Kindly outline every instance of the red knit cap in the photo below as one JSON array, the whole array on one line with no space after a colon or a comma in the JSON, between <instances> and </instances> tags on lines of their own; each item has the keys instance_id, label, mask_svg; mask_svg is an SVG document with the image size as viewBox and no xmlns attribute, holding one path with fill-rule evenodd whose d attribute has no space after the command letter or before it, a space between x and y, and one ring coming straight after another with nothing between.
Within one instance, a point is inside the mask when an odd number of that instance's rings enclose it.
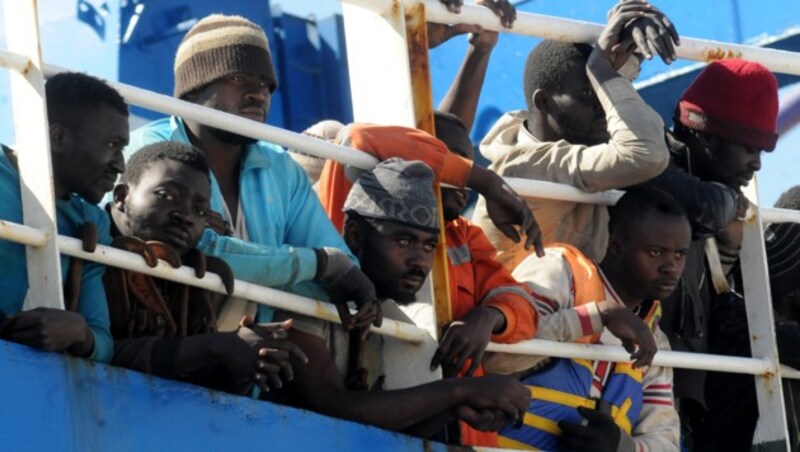
<instances>
[{"instance_id":1,"label":"red knit cap","mask_svg":"<svg viewBox=\"0 0 800 452\"><path fill-rule=\"evenodd\" d=\"M759 63L736 59L727 59L710 63L683 94L678 103L676 117L682 124L692 129L711 134L728 141L763 150L774 150L778 136L776 124L778 109L778 92L777 81L770 71Z\"/></svg>"}]
</instances>

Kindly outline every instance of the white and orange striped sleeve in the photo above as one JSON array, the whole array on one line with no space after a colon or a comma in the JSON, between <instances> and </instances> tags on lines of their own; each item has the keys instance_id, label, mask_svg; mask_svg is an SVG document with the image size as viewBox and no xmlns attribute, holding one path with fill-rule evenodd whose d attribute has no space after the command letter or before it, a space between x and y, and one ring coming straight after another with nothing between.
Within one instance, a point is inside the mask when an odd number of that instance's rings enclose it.
<instances>
[{"instance_id":1,"label":"white and orange striped sleeve","mask_svg":"<svg viewBox=\"0 0 800 452\"><path fill-rule=\"evenodd\" d=\"M640 452L669 451L678 451L680 438L680 422L678 414L674 406L673 387L673 373L672 368L664 367L649 367L646 372L643 379L643 404L639 419L633 430L632 438L623 434L617 452L630 451ZM657 328L655 336L659 350L670 350L669 342L666 336L661 330Z\"/></svg>"},{"instance_id":2,"label":"white and orange striped sleeve","mask_svg":"<svg viewBox=\"0 0 800 452\"><path fill-rule=\"evenodd\" d=\"M603 331L603 325L599 310L595 301L575 307L574 302L575 287L573 275L568 263L559 249L547 249L545 257L541 258L534 255L527 258L514 270L513 275L516 280L525 284L532 289L535 306L539 314L539 326L535 338L564 342L570 342Z\"/></svg>"}]
</instances>

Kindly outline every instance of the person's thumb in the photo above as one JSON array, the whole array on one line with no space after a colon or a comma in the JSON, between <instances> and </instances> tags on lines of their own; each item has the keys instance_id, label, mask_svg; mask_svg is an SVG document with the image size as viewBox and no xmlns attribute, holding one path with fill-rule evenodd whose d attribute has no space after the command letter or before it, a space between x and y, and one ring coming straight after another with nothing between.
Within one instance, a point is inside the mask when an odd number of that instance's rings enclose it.
<instances>
[{"instance_id":1,"label":"person's thumb","mask_svg":"<svg viewBox=\"0 0 800 452\"><path fill-rule=\"evenodd\" d=\"M244 315L241 319L239 323L240 328L241 327L249 327L253 325L254 325L254 321L252 317L249 315Z\"/></svg>"}]
</instances>

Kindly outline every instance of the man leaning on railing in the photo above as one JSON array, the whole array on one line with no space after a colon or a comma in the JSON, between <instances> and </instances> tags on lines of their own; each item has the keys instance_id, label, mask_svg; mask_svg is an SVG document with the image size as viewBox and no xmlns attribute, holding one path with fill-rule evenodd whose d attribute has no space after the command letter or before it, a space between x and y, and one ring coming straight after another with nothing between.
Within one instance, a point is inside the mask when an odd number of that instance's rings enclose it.
<instances>
[{"instance_id":1,"label":"man leaning on railing","mask_svg":"<svg viewBox=\"0 0 800 452\"><path fill-rule=\"evenodd\" d=\"M199 242L198 249L208 255L222 258L230 265L236 278L261 285L279 288L317 299L329 299L339 306L343 322L348 328L380 323L380 315L372 284L355 265L356 261L320 206L304 172L283 149L276 145L206 126L198 122L173 116L153 122L133 132L127 154L153 142L171 140L194 145L206 154L211 171L211 212L207 220L209 225ZM266 121L272 93L278 88L266 36L260 26L240 16L211 15L201 20L190 29L178 48L174 64L175 80L174 95L181 99L259 122ZM270 322L274 311L268 307L232 297L222 303L218 321L219 331L236 330L243 315L249 315L259 322ZM355 301L361 310L352 318L343 304L349 300Z\"/></svg>"},{"instance_id":2,"label":"man leaning on railing","mask_svg":"<svg viewBox=\"0 0 800 452\"><path fill-rule=\"evenodd\" d=\"M52 77L45 86L54 182L58 234L86 239L105 245L110 244L109 221L104 212L95 205L112 188L117 177L124 169L122 150L128 141L128 108L121 96L101 80L84 74L64 73ZM104 362L111 360L113 344L109 328L108 313L102 279L105 268L93 262L77 262L61 256L61 277L65 282L65 310L39 308L22 311L43 301L27 299L28 284L25 245L3 240L0 244L2 267L0 274L0 311L9 315L0 325L0 338L26 344L43 350L63 352ZM22 224L21 183L15 151L3 146L0 155L0 219Z\"/></svg>"},{"instance_id":3,"label":"man leaning on railing","mask_svg":"<svg viewBox=\"0 0 800 452\"><path fill-rule=\"evenodd\" d=\"M652 5L642 1L622 1L613 10L593 52L592 46L546 40L537 45L527 57L524 76L524 92L528 109L508 113L499 119L480 144L481 152L492 162L490 168L501 175L568 184L589 193L619 188L646 181L659 174L667 165L669 155L663 139L663 121L637 94L630 81L638 75L639 61L634 52L637 46L647 57L657 49L667 63L675 58L673 44L678 42L677 34L666 16ZM527 201L535 210L545 244L556 242L571 243L593 258L601 259L606 248L608 215L606 206L535 198ZM499 251L498 260L511 270L531 252L506 239L489 221L485 200L480 197L473 218ZM641 38L648 29L654 30L643 43Z\"/></svg>"}]
</instances>

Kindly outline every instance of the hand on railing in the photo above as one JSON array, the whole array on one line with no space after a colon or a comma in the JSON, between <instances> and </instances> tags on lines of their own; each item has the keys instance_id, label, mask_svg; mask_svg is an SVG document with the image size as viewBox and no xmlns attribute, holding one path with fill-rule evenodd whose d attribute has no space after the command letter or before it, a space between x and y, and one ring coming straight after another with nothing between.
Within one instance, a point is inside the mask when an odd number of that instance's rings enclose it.
<instances>
[{"instance_id":1,"label":"hand on railing","mask_svg":"<svg viewBox=\"0 0 800 452\"><path fill-rule=\"evenodd\" d=\"M604 326L615 336L620 339L625 350L631 353L631 359L634 368L649 366L658 350L656 342L652 332L645 323L628 308L612 306L610 302L602 302L597 304L601 311L601 318Z\"/></svg>"},{"instance_id":2,"label":"hand on railing","mask_svg":"<svg viewBox=\"0 0 800 452\"><path fill-rule=\"evenodd\" d=\"M469 41L471 45L477 49L485 51L493 48L498 40L498 33L490 30L485 30L481 25L461 23L451 25L428 22L427 26L428 42L429 49L434 48L454 37L464 34L470 33ZM484 6L491 10L500 20L503 27L511 29L516 18L516 10L509 0L478 0L475 4ZM440 0L451 12L458 13L463 2L462 0Z\"/></svg>"},{"instance_id":3,"label":"hand on railing","mask_svg":"<svg viewBox=\"0 0 800 452\"><path fill-rule=\"evenodd\" d=\"M650 59L657 53L665 63L669 64L678 58L674 47L680 44L680 38L672 22L666 15L653 5L644 0L623 0L608 12L607 25L602 32L597 44L599 48L605 52L615 69L619 69L629 57L634 48L646 58Z\"/></svg>"},{"instance_id":4,"label":"hand on railing","mask_svg":"<svg viewBox=\"0 0 800 452\"><path fill-rule=\"evenodd\" d=\"M465 376L472 376L480 365L483 355L490 340L495 331L501 330L505 324L505 319L502 312L498 309L489 307L479 306L468 313L463 317L453 322L447 327L440 344L431 361L431 370L435 370L441 364L446 375L454 375L461 371L469 359L470 367L465 371Z\"/></svg>"},{"instance_id":5,"label":"hand on railing","mask_svg":"<svg viewBox=\"0 0 800 452\"><path fill-rule=\"evenodd\" d=\"M362 338L366 339L371 324L379 328L382 323L382 314L379 301L374 286L367 276L340 250L332 247L326 247L321 249L315 249L318 262L318 269L316 279L322 283L329 295L331 303L335 305L338 311L344 328L348 331L355 329L363 329ZM359 311L355 315L351 315L348 306L348 301L354 301Z\"/></svg>"},{"instance_id":6,"label":"hand on railing","mask_svg":"<svg viewBox=\"0 0 800 452\"><path fill-rule=\"evenodd\" d=\"M467 185L476 190L485 197L488 216L499 230L515 243L519 243L521 239L520 233L515 227L520 226L521 233L526 235L525 249L535 248L537 256L544 257L544 252L540 228L527 204L500 176L493 172L475 165Z\"/></svg>"}]
</instances>

